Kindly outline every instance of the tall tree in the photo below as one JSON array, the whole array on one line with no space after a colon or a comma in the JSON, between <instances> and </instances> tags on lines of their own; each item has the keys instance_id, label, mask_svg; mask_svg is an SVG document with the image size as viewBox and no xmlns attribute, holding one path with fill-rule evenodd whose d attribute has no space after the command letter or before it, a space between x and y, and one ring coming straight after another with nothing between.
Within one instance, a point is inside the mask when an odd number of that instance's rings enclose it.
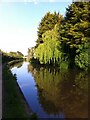
<instances>
[{"instance_id":1,"label":"tall tree","mask_svg":"<svg viewBox=\"0 0 90 120\"><path fill-rule=\"evenodd\" d=\"M62 43L62 47L63 51L67 53L69 56L70 62L72 66L75 62L74 62L75 60L76 50L80 48L81 45L89 42L90 40L90 34L89 36L90 30L90 22L89 18L90 14L90 2L73 2L67 9L65 18L63 22L63 25L60 26L60 34Z\"/></svg>"},{"instance_id":2,"label":"tall tree","mask_svg":"<svg viewBox=\"0 0 90 120\"><path fill-rule=\"evenodd\" d=\"M60 14L55 12L53 13L47 12L45 16L42 18L38 28L38 38L36 42L37 42L37 46L41 43L43 43L42 34L46 32L48 30L52 30L54 28L55 24L57 24L61 22L63 18L61 14L60 16Z\"/></svg>"},{"instance_id":3,"label":"tall tree","mask_svg":"<svg viewBox=\"0 0 90 120\"><path fill-rule=\"evenodd\" d=\"M42 36L43 43L39 45L36 49L36 53L34 54L36 54L36 58L38 58L41 64L43 64L50 63L48 64L54 63L54 64L59 62L59 61L61 57L61 53L58 49L58 48L60 44L60 39L59 41L60 36L59 38L59 34L58 30L59 32L58 28L59 30L57 23L54 28L55 29L50 30L45 32Z\"/></svg>"}]
</instances>

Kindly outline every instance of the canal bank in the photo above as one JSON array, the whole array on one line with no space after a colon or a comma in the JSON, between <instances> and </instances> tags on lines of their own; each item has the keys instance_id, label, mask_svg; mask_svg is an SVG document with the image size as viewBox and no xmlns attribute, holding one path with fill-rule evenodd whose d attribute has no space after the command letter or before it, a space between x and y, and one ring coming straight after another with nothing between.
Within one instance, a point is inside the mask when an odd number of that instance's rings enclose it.
<instances>
[{"instance_id":1,"label":"canal bank","mask_svg":"<svg viewBox=\"0 0 90 120\"><path fill-rule=\"evenodd\" d=\"M0 62L0 120L2 117L2 64Z\"/></svg>"},{"instance_id":2,"label":"canal bank","mask_svg":"<svg viewBox=\"0 0 90 120\"><path fill-rule=\"evenodd\" d=\"M25 98L22 93L19 87L17 82L15 81L17 80L16 75L13 75L9 69L9 66L8 65L4 65L2 71L2 94L3 98L2 99L3 103L2 106L2 117L3 119L8 118L36 118L35 114L33 113L32 112L25 99Z\"/></svg>"}]
</instances>

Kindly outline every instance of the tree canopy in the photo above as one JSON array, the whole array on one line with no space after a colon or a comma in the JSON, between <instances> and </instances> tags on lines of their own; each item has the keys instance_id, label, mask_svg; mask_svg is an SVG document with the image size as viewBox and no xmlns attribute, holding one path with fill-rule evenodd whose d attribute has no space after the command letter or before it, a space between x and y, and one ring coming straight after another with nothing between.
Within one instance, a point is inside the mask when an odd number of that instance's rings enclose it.
<instances>
[{"instance_id":1,"label":"tree canopy","mask_svg":"<svg viewBox=\"0 0 90 120\"><path fill-rule=\"evenodd\" d=\"M53 13L47 12L43 18L42 18L38 28L38 38L36 42L37 43L37 47L40 43L43 43L42 34L49 30L52 30L54 28L55 24L57 24L61 22L63 18L61 14L60 16L60 14L55 12Z\"/></svg>"},{"instance_id":2,"label":"tree canopy","mask_svg":"<svg viewBox=\"0 0 90 120\"><path fill-rule=\"evenodd\" d=\"M51 62L55 63L58 62L61 57L61 53L58 49L58 48L60 44L59 38L58 25L55 25L54 29L47 31L42 35L43 44L41 44L37 47L36 52L36 56L40 61L41 65L43 63L47 64L45 63L48 63L50 64Z\"/></svg>"},{"instance_id":3,"label":"tree canopy","mask_svg":"<svg viewBox=\"0 0 90 120\"><path fill-rule=\"evenodd\" d=\"M90 24L89 17L90 11L89 13L90 5L90 1L89 3L87 2L76 2L72 3L66 10L68 11L66 11L66 15L64 19L63 23L60 27L60 35L61 39L60 37L62 44L61 42L63 52L67 53L68 56L69 54L70 64L75 64L75 60L78 60L74 58L76 55L80 57L81 55L78 54L83 54L84 57L85 52L81 53L81 51L79 52L75 52L79 50L77 49L83 48L81 47L86 45L84 44L88 44L90 40L90 35L89 37L90 29ZM87 55L86 56L86 60L84 61L87 61L88 57L88 50L86 50ZM79 60L82 59L82 62L84 58L82 56ZM78 63L79 67L81 67L82 68L80 64ZM86 49L84 46L83 49ZM81 61L77 61L79 62Z\"/></svg>"},{"instance_id":4,"label":"tree canopy","mask_svg":"<svg viewBox=\"0 0 90 120\"><path fill-rule=\"evenodd\" d=\"M55 12L53 13L48 12L45 15L42 19L39 25L38 30L38 38L36 42L37 43L35 47L35 54L34 54L37 60L42 64L50 64L52 63L60 66L60 68L67 66L66 68L71 67L77 66L82 69L88 69L88 54L90 38L89 32L90 34L90 22L89 18L90 12L90 2L74 2L67 8L66 9L66 14L64 18L60 14Z\"/></svg>"}]
</instances>

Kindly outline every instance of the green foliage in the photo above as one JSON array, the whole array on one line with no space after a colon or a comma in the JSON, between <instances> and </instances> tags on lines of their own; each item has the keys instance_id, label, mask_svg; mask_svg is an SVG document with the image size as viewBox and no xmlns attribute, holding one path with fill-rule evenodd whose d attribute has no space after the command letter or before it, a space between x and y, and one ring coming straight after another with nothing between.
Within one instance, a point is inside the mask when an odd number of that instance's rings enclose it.
<instances>
[{"instance_id":1,"label":"green foliage","mask_svg":"<svg viewBox=\"0 0 90 120\"><path fill-rule=\"evenodd\" d=\"M84 50L78 55L77 56L77 51L84 45L82 44L89 43L90 39L89 35L90 31L89 12L90 4L90 3L86 2L75 2L73 3L68 7L66 12L66 16L64 20L62 25L60 25L60 31L61 47L62 49L61 50L68 55L71 67L72 66L74 66L76 62L76 64L77 65L81 68L86 68L88 63L88 56L87 49L85 52ZM79 61L77 62L75 61Z\"/></svg>"},{"instance_id":2,"label":"green foliage","mask_svg":"<svg viewBox=\"0 0 90 120\"><path fill-rule=\"evenodd\" d=\"M64 69L67 70L68 69L68 65L69 65L67 61L62 61L60 64L60 69Z\"/></svg>"},{"instance_id":3,"label":"green foliage","mask_svg":"<svg viewBox=\"0 0 90 120\"><path fill-rule=\"evenodd\" d=\"M89 44L90 40L90 23L89 18L90 10L90 2L73 2L66 10L66 15L63 20L62 16L56 13L52 14L49 12L43 17L39 25L38 30L38 37L37 44L35 48L35 53L36 59L38 59L39 60L41 64L45 64L49 63L49 64L53 63L61 66L60 67L60 68L65 67L65 68L77 66L83 69L86 69L86 71L88 67L88 63L90 65L88 62L88 55L89 45L86 49L86 44Z\"/></svg>"},{"instance_id":4,"label":"green foliage","mask_svg":"<svg viewBox=\"0 0 90 120\"><path fill-rule=\"evenodd\" d=\"M61 22L62 20L62 16L58 13L54 12L54 13L47 12L46 14L42 19L39 25L38 30L38 38L36 42L37 42L37 46L41 43L43 43L43 41L42 37L43 33L44 33L49 30L52 30L54 28L55 24L57 24Z\"/></svg>"},{"instance_id":5,"label":"green foliage","mask_svg":"<svg viewBox=\"0 0 90 120\"><path fill-rule=\"evenodd\" d=\"M32 61L30 60L34 58L35 48L36 47L33 47L29 49L28 47L28 50L27 61Z\"/></svg>"},{"instance_id":6,"label":"green foliage","mask_svg":"<svg viewBox=\"0 0 90 120\"><path fill-rule=\"evenodd\" d=\"M24 55L19 51L17 51L17 55L22 56L23 58Z\"/></svg>"},{"instance_id":7,"label":"green foliage","mask_svg":"<svg viewBox=\"0 0 90 120\"><path fill-rule=\"evenodd\" d=\"M88 68L88 44L86 43L87 44L82 45L84 44L80 45L79 50L78 48L76 52L78 53L75 58L75 62L77 66L83 69L87 70Z\"/></svg>"},{"instance_id":8,"label":"green foliage","mask_svg":"<svg viewBox=\"0 0 90 120\"><path fill-rule=\"evenodd\" d=\"M23 54L21 52L17 51L18 52L10 52L6 55L13 57L18 58L23 58Z\"/></svg>"},{"instance_id":9,"label":"green foliage","mask_svg":"<svg viewBox=\"0 0 90 120\"><path fill-rule=\"evenodd\" d=\"M2 55L2 63L11 61L15 60L19 60L23 59L23 54L20 52L19 51L15 52L10 52L8 53L1 51Z\"/></svg>"},{"instance_id":10,"label":"green foliage","mask_svg":"<svg viewBox=\"0 0 90 120\"><path fill-rule=\"evenodd\" d=\"M55 25L54 29L47 31L42 35L42 38L44 43L39 45L36 49L36 54L35 52L36 58L38 58L41 64L45 64L49 63L50 65L51 62L55 64L57 62L58 63L60 61L62 53L58 50L59 44L60 46L59 36L58 29L58 25Z\"/></svg>"},{"instance_id":11,"label":"green foliage","mask_svg":"<svg viewBox=\"0 0 90 120\"><path fill-rule=\"evenodd\" d=\"M88 34L90 30L89 28L90 24L89 19L89 4L86 2L76 2L72 4L71 4L67 10L66 12L66 16L64 21L64 25L61 27L62 31L61 30L62 41L66 42L66 43L69 47L73 49L74 47L77 48L79 47L77 46L83 43L88 41L89 39L89 34Z\"/></svg>"}]
</instances>

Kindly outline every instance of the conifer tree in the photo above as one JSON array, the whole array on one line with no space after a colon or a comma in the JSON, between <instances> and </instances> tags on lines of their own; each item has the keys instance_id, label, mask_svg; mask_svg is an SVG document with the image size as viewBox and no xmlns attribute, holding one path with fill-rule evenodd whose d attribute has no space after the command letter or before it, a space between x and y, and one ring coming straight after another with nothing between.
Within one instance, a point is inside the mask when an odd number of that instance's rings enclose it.
<instances>
[{"instance_id":1,"label":"conifer tree","mask_svg":"<svg viewBox=\"0 0 90 120\"><path fill-rule=\"evenodd\" d=\"M90 2L73 2L66 10L66 15L62 25L60 27L60 33L62 44L62 46L63 52L67 53L68 57L69 56L71 66L72 65L74 65L75 57L77 53L76 54L76 50L80 48L81 45L82 47L82 44L88 43L90 40L90 34L89 36L90 30L90 19L89 21L90 13Z\"/></svg>"}]
</instances>

